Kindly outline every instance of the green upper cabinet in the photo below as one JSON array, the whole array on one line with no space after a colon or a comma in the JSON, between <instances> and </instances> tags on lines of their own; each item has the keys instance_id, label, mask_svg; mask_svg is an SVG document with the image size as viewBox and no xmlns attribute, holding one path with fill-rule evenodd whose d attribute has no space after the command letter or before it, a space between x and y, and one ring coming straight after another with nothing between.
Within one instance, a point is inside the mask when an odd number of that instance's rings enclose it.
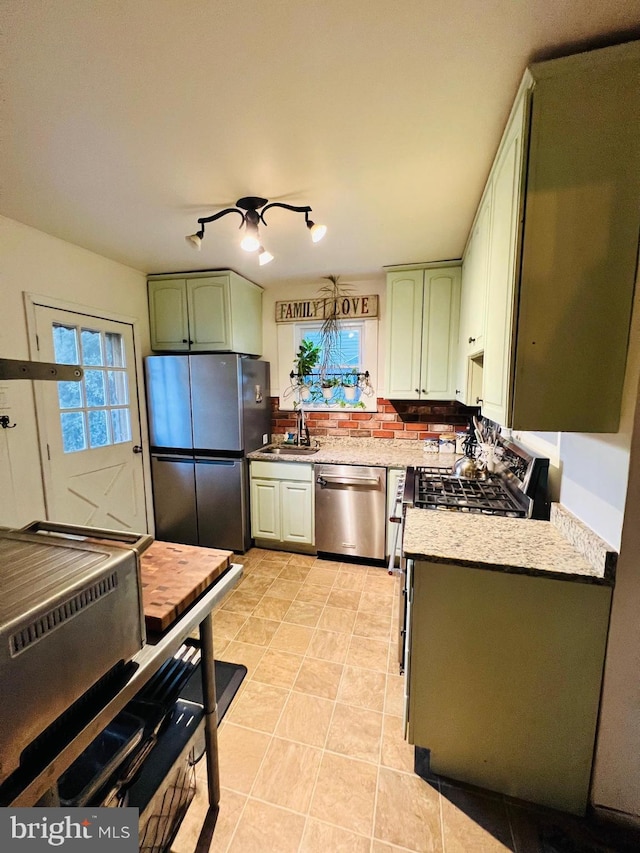
<instances>
[{"instance_id":1,"label":"green upper cabinet","mask_svg":"<svg viewBox=\"0 0 640 853\"><path fill-rule=\"evenodd\" d=\"M456 398L465 405L478 406L482 393L482 369L484 353L485 339L487 292L487 280L490 238L492 194L492 184L488 183L469 236L468 242L463 256L461 290L460 329L457 368Z\"/></svg>"},{"instance_id":2,"label":"green upper cabinet","mask_svg":"<svg viewBox=\"0 0 640 853\"><path fill-rule=\"evenodd\" d=\"M619 422L637 262L640 207L640 43L631 43L533 65L526 73L489 178L492 193L487 280L487 303L482 382L482 414L508 428L540 431L616 432Z\"/></svg>"},{"instance_id":3,"label":"green upper cabinet","mask_svg":"<svg viewBox=\"0 0 640 853\"><path fill-rule=\"evenodd\" d=\"M155 281L149 280L148 287L151 340L151 346L153 350L189 351L189 328L186 289L186 282L182 280L161 280Z\"/></svg>"},{"instance_id":4,"label":"green upper cabinet","mask_svg":"<svg viewBox=\"0 0 640 853\"><path fill-rule=\"evenodd\" d=\"M489 208L490 228L485 269L488 309L486 315L483 366L482 415L505 426L509 425L509 401L512 342L511 338L514 330L514 306L517 252L520 231L524 150L525 119L527 114L528 92L524 89L512 114L501 144L491 175L491 188Z\"/></svg>"},{"instance_id":5,"label":"green upper cabinet","mask_svg":"<svg viewBox=\"0 0 640 853\"><path fill-rule=\"evenodd\" d=\"M252 355L262 355L262 288L231 271L209 273L151 276L148 281L151 336L151 346L154 351L231 352Z\"/></svg>"},{"instance_id":6,"label":"green upper cabinet","mask_svg":"<svg viewBox=\"0 0 640 853\"><path fill-rule=\"evenodd\" d=\"M385 392L387 399L449 400L455 398L455 369L458 344L458 329L460 305L460 264L446 266L433 264L409 269L398 268L387 273L387 322L386 385Z\"/></svg>"}]
</instances>

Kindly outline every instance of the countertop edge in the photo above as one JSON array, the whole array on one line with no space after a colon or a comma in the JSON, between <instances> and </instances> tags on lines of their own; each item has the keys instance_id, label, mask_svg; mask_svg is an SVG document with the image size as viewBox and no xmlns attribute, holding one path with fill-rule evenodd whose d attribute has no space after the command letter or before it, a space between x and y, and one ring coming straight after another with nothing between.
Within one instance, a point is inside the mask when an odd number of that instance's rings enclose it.
<instances>
[{"instance_id":1,"label":"countertop edge","mask_svg":"<svg viewBox=\"0 0 640 853\"><path fill-rule=\"evenodd\" d=\"M492 563L480 563L469 560L430 555L415 551L405 551L405 557L415 560L446 565L454 565L484 571L489 571L507 574L515 574L576 583L585 583L591 585L610 587L614 587L614 578L605 576L600 577L595 575L565 572L506 564Z\"/></svg>"}]
</instances>

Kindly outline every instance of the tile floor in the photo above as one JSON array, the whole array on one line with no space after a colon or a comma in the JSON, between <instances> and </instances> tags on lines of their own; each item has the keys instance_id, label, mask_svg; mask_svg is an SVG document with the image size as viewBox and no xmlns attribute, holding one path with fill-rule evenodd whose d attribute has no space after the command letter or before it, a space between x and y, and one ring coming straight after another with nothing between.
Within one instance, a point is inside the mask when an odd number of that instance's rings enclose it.
<instances>
[{"instance_id":1,"label":"tile floor","mask_svg":"<svg viewBox=\"0 0 640 853\"><path fill-rule=\"evenodd\" d=\"M217 610L214 619L215 653L221 659L246 665L249 672L218 730L222 797L215 829L207 810L206 768L198 764L198 790L172 846L172 853L297 853L391 853L396 850L435 853L615 853L640 850L640 837L590 821L580 820L435 778L428 783L413 773L413 748L402 739L402 682L396 661L397 580L383 568L335 562L282 552L253 549L235 561L244 563L244 578Z\"/></svg>"}]
</instances>

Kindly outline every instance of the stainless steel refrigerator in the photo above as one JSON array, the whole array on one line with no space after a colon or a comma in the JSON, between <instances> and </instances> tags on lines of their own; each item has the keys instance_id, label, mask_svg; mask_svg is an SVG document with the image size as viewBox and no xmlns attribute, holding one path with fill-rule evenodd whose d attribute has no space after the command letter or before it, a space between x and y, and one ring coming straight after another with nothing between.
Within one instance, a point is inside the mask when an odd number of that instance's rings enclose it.
<instances>
[{"instance_id":1,"label":"stainless steel refrigerator","mask_svg":"<svg viewBox=\"0 0 640 853\"><path fill-rule=\"evenodd\" d=\"M145 359L146 389L149 423L156 539L245 552L250 546L248 453L270 441L269 366L267 362L231 354L152 355Z\"/></svg>"}]
</instances>

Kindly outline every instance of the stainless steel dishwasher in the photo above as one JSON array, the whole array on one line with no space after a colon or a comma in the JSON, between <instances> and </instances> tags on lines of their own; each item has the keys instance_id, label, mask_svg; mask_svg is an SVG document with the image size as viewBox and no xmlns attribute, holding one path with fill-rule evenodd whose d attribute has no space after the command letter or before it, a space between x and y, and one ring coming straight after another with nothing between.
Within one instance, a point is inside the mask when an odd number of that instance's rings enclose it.
<instances>
[{"instance_id":1,"label":"stainless steel dishwasher","mask_svg":"<svg viewBox=\"0 0 640 853\"><path fill-rule=\"evenodd\" d=\"M386 512L386 468L327 464L315 464L315 511L316 551L358 557L385 560Z\"/></svg>"}]
</instances>

